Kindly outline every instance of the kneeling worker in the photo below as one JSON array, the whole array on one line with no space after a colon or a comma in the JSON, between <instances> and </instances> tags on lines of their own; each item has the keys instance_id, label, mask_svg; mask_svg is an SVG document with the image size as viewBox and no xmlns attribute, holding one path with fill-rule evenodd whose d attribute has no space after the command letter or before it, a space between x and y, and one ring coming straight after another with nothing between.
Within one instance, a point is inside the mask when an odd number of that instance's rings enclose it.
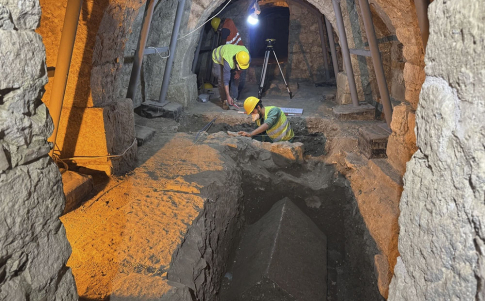
<instances>
[{"instance_id":1,"label":"kneeling worker","mask_svg":"<svg viewBox=\"0 0 485 301\"><path fill-rule=\"evenodd\" d=\"M218 78L218 86L221 99L224 109L229 109L225 103L226 99L229 105L233 105L234 101L230 94L229 87L232 70L244 70L249 67L250 57L248 49L243 46L228 44L220 46L213 50L212 54L213 66L212 72L214 76Z\"/></svg>"},{"instance_id":2,"label":"kneeling worker","mask_svg":"<svg viewBox=\"0 0 485 301\"><path fill-rule=\"evenodd\" d=\"M278 107L272 106L264 107L261 100L255 97L248 97L244 103L244 107L245 111L248 115L252 115L252 119L259 127L250 133L242 131L237 134L252 138L260 141L266 142L293 141L294 133L286 116L282 110Z\"/></svg>"}]
</instances>

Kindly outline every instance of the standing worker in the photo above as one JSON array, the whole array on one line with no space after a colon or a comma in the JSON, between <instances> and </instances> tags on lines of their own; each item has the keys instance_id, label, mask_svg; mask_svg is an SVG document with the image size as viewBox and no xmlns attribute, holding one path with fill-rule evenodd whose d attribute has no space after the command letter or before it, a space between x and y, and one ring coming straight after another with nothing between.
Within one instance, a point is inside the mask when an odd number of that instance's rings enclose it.
<instances>
[{"instance_id":1,"label":"standing worker","mask_svg":"<svg viewBox=\"0 0 485 301\"><path fill-rule=\"evenodd\" d=\"M228 18L222 19L216 17L211 20L211 25L215 32L221 32L221 44L228 44L244 46L242 39L239 32L232 19Z\"/></svg>"},{"instance_id":2,"label":"standing worker","mask_svg":"<svg viewBox=\"0 0 485 301\"><path fill-rule=\"evenodd\" d=\"M245 113L252 116L252 120L256 122L258 128L250 133L242 131L238 132L238 134L246 137L251 137L259 141L266 142L274 142L287 141L292 142L294 137L294 133L288 120L285 114L279 107L273 106L264 107L261 100L255 97L248 97L244 103Z\"/></svg>"},{"instance_id":3,"label":"standing worker","mask_svg":"<svg viewBox=\"0 0 485 301\"><path fill-rule=\"evenodd\" d=\"M229 86L231 75L231 71L245 70L249 67L250 57L248 49L244 46L243 46L229 44L220 46L213 50L212 55L213 65L212 72L214 76L218 78L218 86L221 99L223 103L223 109L229 109L228 105L234 105L234 101L229 90Z\"/></svg>"},{"instance_id":4,"label":"standing worker","mask_svg":"<svg viewBox=\"0 0 485 301\"><path fill-rule=\"evenodd\" d=\"M242 38L233 20L229 18L225 18L221 19L216 17L211 20L211 25L215 32L219 32L221 37L219 45L225 45L229 44L234 45L244 46ZM246 74L246 70L239 70L231 73L230 84L230 94L233 99L237 99L245 84Z\"/></svg>"}]
</instances>

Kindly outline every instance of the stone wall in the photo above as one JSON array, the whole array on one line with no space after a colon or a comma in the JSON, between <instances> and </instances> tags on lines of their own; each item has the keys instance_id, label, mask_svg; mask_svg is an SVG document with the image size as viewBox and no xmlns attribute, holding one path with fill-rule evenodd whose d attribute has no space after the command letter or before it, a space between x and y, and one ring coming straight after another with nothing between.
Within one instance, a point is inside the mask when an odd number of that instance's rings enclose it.
<instances>
[{"instance_id":1,"label":"stone wall","mask_svg":"<svg viewBox=\"0 0 485 301\"><path fill-rule=\"evenodd\" d=\"M325 71L323 51L321 46L318 22L318 11L312 11L310 8L293 1L288 1L290 12L290 26L288 52L288 61L285 65L285 73L290 80L297 81L301 81L306 80L312 82L322 82L325 78ZM324 29L324 38L327 45L327 34ZM328 52L326 57L331 58L328 45L327 47ZM331 60L328 60L329 66L331 69ZM279 72L276 66L275 71Z\"/></svg>"},{"instance_id":2,"label":"stone wall","mask_svg":"<svg viewBox=\"0 0 485 301\"><path fill-rule=\"evenodd\" d=\"M88 0L83 2L63 106L57 140L57 145L61 158L67 158L83 156L103 156L120 154L128 149L122 158L73 161L79 166L104 171L108 174L122 174L130 170L133 166L136 155L136 145L132 146L134 139L134 128L132 104L124 99L126 93L120 98L118 80L122 71L125 44L130 32L130 26L138 9L143 4L142 0L119 1L115 0L106 0L98 1ZM41 25L37 31L42 37L46 45L47 65L55 68L67 1L40 0L43 12ZM49 107L53 79L51 77L42 101Z\"/></svg>"},{"instance_id":3,"label":"stone wall","mask_svg":"<svg viewBox=\"0 0 485 301\"><path fill-rule=\"evenodd\" d=\"M53 129L52 121L41 99L47 79L45 59L45 49L40 36L34 32L40 21L40 6L38 1L1 0L0 5L0 83L0 281L0 300L77 300L76 288L71 270L65 264L71 252L64 228L59 219L65 205L60 172L48 155L51 146L46 142Z\"/></svg>"},{"instance_id":4,"label":"stone wall","mask_svg":"<svg viewBox=\"0 0 485 301\"><path fill-rule=\"evenodd\" d=\"M426 51L426 79L422 89L416 115L417 151L407 166L404 191L401 200L399 250L401 255L398 259L390 289L390 300L484 300L485 261L485 230L483 222L485 218L485 121L485 72L485 3L479 0L463 1L453 1L435 0L430 6L428 15L430 19L430 35Z\"/></svg>"}]
</instances>

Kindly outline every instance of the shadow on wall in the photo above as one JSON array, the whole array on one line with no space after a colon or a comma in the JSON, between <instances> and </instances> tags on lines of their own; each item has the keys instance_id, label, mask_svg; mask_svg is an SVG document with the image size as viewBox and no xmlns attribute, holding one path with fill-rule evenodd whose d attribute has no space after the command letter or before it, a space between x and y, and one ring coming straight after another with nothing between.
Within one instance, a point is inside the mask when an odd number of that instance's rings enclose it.
<instances>
[{"instance_id":1,"label":"shadow on wall","mask_svg":"<svg viewBox=\"0 0 485 301\"><path fill-rule=\"evenodd\" d=\"M64 143L62 150L62 157L70 157L74 156L81 128L83 117L89 102L91 91L91 87L90 83L91 79L91 67L93 60L93 52L96 40L96 35L100 26L103 15L109 4L109 0L97 0L95 5L93 5L91 14L89 11L87 1L83 1L83 5L80 18L87 26L87 34L85 47L83 51L82 62L78 75L78 79L73 99L76 109L71 109L69 115L65 132Z\"/></svg>"},{"instance_id":2,"label":"shadow on wall","mask_svg":"<svg viewBox=\"0 0 485 301\"><path fill-rule=\"evenodd\" d=\"M134 118L131 100L118 97L116 91L117 87L116 82L122 66L122 57L129 28L126 24L130 24L138 7L142 4L140 1L100 0L98 1L84 1L79 19L76 37L59 126L56 149L60 150L61 158L68 159L74 157L96 156L95 160L83 158L72 162L76 165L113 174L122 174L132 169L136 154L136 146L134 142ZM43 21L37 31L42 37L45 44L48 64L53 66L59 51L59 43L62 33L62 23L64 19L67 0L41 0ZM49 108L51 85L47 85L43 100ZM123 156L115 158L106 158L106 155L123 154Z\"/></svg>"}]
</instances>

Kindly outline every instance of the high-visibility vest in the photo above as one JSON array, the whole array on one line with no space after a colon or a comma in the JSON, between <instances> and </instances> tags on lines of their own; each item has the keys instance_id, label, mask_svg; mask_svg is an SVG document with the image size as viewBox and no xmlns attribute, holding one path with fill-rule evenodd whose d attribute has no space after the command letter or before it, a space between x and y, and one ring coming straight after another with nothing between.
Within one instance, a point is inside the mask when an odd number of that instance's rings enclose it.
<instances>
[{"instance_id":1,"label":"high-visibility vest","mask_svg":"<svg viewBox=\"0 0 485 301\"><path fill-rule=\"evenodd\" d=\"M233 58L238 52L243 51L249 53L248 49L244 46L234 45L226 44L228 45L224 45L220 46L213 50L212 55L213 62L217 64L224 65L224 61L225 59L228 63L231 69L235 69L236 66L235 66Z\"/></svg>"},{"instance_id":2,"label":"high-visibility vest","mask_svg":"<svg viewBox=\"0 0 485 301\"><path fill-rule=\"evenodd\" d=\"M294 133L290 126L289 122L286 116L280 108L272 106L265 107L265 120L267 119L269 112L273 109L279 110L279 116L277 122L270 128L266 131L267 135L274 141L272 142L286 141L290 140L294 137ZM261 124L260 118L256 122L259 128Z\"/></svg>"},{"instance_id":3,"label":"high-visibility vest","mask_svg":"<svg viewBox=\"0 0 485 301\"><path fill-rule=\"evenodd\" d=\"M225 44L239 45L244 46L241 36L236 27L232 19L226 19L223 24L222 28L227 28L230 32L229 36L226 39Z\"/></svg>"}]
</instances>

